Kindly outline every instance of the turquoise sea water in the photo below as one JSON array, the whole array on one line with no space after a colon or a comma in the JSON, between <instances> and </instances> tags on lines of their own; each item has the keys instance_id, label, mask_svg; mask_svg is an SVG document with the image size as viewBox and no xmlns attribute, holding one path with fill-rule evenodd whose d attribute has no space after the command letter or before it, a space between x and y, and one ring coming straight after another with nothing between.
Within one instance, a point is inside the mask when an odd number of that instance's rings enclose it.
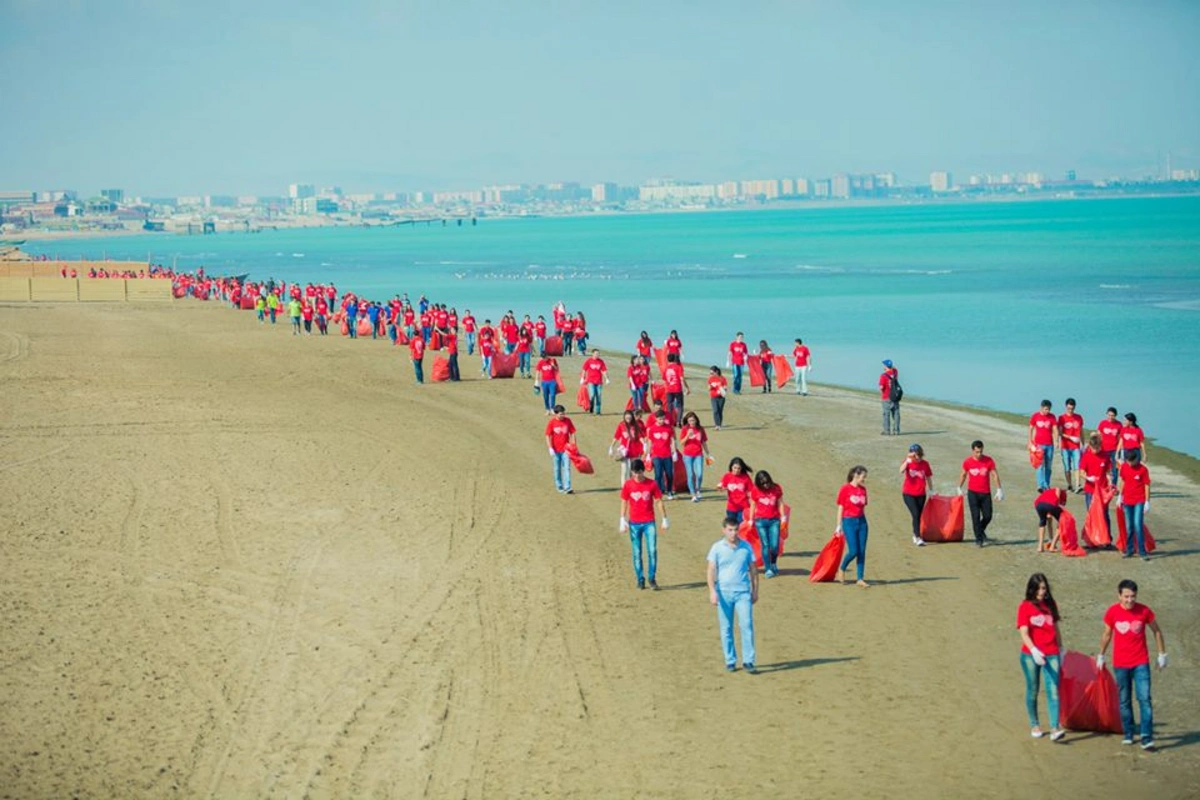
<instances>
[{"instance_id":1,"label":"turquoise sea water","mask_svg":"<svg viewBox=\"0 0 1200 800\"><path fill-rule=\"evenodd\" d=\"M724 365L727 344L738 329L753 343L765 338L776 352L789 352L794 338L801 336L814 352L813 380L865 388L874 387L883 357L895 360L908 394L1018 412L1032 412L1045 396L1061 411L1063 398L1074 395L1090 427L1109 405L1136 412L1149 436L1172 448L1200 457L1200 427L1186 409L1200 393L1200 197L779 210L744 212L483 220L477 225L323 229L201 236L158 235L30 244L27 251L67 257L151 258L167 265L298 281L335 281L339 289L381 299L405 291L495 319L507 309L536 316L558 300L587 315L594 342L604 349L629 349L642 328L660 342L672 327L679 330L687 360Z\"/></svg>"}]
</instances>

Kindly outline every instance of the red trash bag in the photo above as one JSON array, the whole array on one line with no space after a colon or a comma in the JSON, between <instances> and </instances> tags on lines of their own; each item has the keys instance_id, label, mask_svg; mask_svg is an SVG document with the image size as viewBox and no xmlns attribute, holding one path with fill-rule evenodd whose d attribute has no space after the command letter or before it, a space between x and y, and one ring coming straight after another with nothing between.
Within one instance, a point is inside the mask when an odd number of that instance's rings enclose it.
<instances>
[{"instance_id":1,"label":"red trash bag","mask_svg":"<svg viewBox=\"0 0 1200 800\"><path fill-rule=\"evenodd\" d=\"M506 378L511 379L516 371L519 361L517 354L506 354L498 352L492 357L491 372L492 378Z\"/></svg>"},{"instance_id":2,"label":"red trash bag","mask_svg":"<svg viewBox=\"0 0 1200 800\"><path fill-rule=\"evenodd\" d=\"M1031 464L1034 469L1041 467L1044 461L1044 453L1040 447L1031 444L1029 447L1029 459Z\"/></svg>"},{"instance_id":3,"label":"red trash bag","mask_svg":"<svg viewBox=\"0 0 1200 800\"><path fill-rule=\"evenodd\" d=\"M175 286L173 289L173 296L176 298L181 298L185 297L186 293L185 287L181 286Z\"/></svg>"},{"instance_id":4,"label":"red trash bag","mask_svg":"<svg viewBox=\"0 0 1200 800\"><path fill-rule=\"evenodd\" d=\"M1075 651L1068 651L1061 659L1059 688L1060 702L1060 727L1075 731L1091 731L1105 733L1121 733L1118 691L1115 680L1110 672L1104 668L1097 669L1094 658Z\"/></svg>"},{"instance_id":5,"label":"red trash bag","mask_svg":"<svg viewBox=\"0 0 1200 800\"><path fill-rule=\"evenodd\" d=\"M808 576L809 582L830 582L834 580L841 563L844 554L845 540L843 535L835 533L819 553Z\"/></svg>"},{"instance_id":6,"label":"red trash bag","mask_svg":"<svg viewBox=\"0 0 1200 800\"><path fill-rule=\"evenodd\" d=\"M344 317L340 323L340 329L341 335L345 336L349 336L349 324Z\"/></svg>"},{"instance_id":7,"label":"red trash bag","mask_svg":"<svg viewBox=\"0 0 1200 800\"><path fill-rule=\"evenodd\" d=\"M1104 492L1101 490L1094 493L1085 517L1082 535L1084 547L1100 548L1109 546L1112 542L1111 532L1106 517L1106 512L1110 495L1106 497Z\"/></svg>"},{"instance_id":8,"label":"red trash bag","mask_svg":"<svg viewBox=\"0 0 1200 800\"><path fill-rule=\"evenodd\" d=\"M577 445L568 443L564 449L574 468L581 474L594 474L594 467L589 457L586 456L579 452Z\"/></svg>"},{"instance_id":9,"label":"red trash bag","mask_svg":"<svg viewBox=\"0 0 1200 800\"><path fill-rule=\"evenodd\" d=\"M565 393L565 386L563 382L560 374L556 374L555 380L556 384L556 396L560 395Z\"/></svg>"},{"instance_id":10,"label":"red trash bag","mask_svg":"<svg viewBox=\"0 0 1200 800\"><path fill-rule=\"evenodd\" d=\"M783 355L775 355L773 359L775 377L777 388L783 389L793 377L793 372L792 367L787 357Z\"/></svg>"},{"instance_id":11,"label":"red trash bag","mask_svg":"<svg viewBox=\"0 0 1200 800\"><path fill-rule=\"evenodd\" d=\"M681 454L677 450L674 454L672 463L673 477L673 491L678 494L688 493L688 488L687 477Z\"/></svg>"},{"instance_id":12,"label":"red trash bag","mask_svg":"<svg viewBox=\"0 0 1200 800\"><path fill-rule=\"evenodd\" d=\"M440 350L442 345L442 338L440 332L435 330L431 332L428 343L428 349L435 350Z\"/></svg>"},{"instance_id":13,"label":"red trash bag","mask_svg":"<svg viewBox=\"0 0 1200 800\"><path fill-rule=\"evenodd\" d=\"M762 368L760 359L756 357L748 357L748 370L750 378L750 385L756 388L764 386L765 382L765 376Z\"/></svg>"},{"instance_id":14,"label":"red trash bag","mask_svg":"<svg viewBox=\"0 0 1200 800\"><path fill-rule=\"evenodd\" d=\"M372 330L372 326L369 319L365 317L359 317L357 324L357 335L365 337L371 335Z\"/></svg>"},{"instance_id":15,"label":"red trash bag","mask_svg":"<svg viewBox=\"0 0 1200 800\"><path fill-rule=\"evenodd\" d=\"M387 336L387 324L382 317L380 317L377 328L377 335L382 338Z\"/></svg>"},{"instance_id":16,"label":"red trash bag","mask_svg":"<svg viewBox=\"0 0 1200 800\"><path fill-rule=\"evenodd\" d=\"M940 543L962 541L964 534L964 524L963 497L959 495L951 496L932 495L927 498L920 520L920 534L923 541Z\"/></svg>"},{"instance_id":17,"label":"red trash bag","mask_svg":"<svg viewBox=\"0 0 1200 800\"><path fill-rule=\"evenodd\" d=\"M405 333L403 329L398 329L395 345L400 346L407 346L410 342L409 337Z\"/></svg>"},{"instance_id":18,"label":"red trash bag","mask_svg":"<svg viewBox=\"0 0 1200 800\"><path fill-rule=\"evenodd\" d=\"M1078 526L1075 517L1068 510L1063 509L1058 520L1061 552L1063 556L1076 557L1087 556L1086 551L1079 546Z\"/></svg>"},{"instance_id":19,"label":"red trash bag","mask_svg":"<svg viewBox=\"0 0 1200 800\"><path fill-rule=\"evenodd\" d=\"M586 384L580 384L579 389L577 393L576 404L580 409L586 412L590 412L591 408L591 404L588 389Z\"/></svg>"},{"instance_id":20,"label":"red trash bag","mask_svg":"<svg viewBox=\"0 0 1200 800\"><path fill-rule=\"evenodd\" d=\"M432 381L437 382L448 381L450 377L449 360L444 357L438 356L432 361L431 376Z\"/></svg>"},{"instance_id":21,"label":"red trash bag","mask_svg":"<svg viewBox=\"0 0 1200 800\"><path fill-rule=\"evenodd\" d=\"M551 336L545 339L544 346L544 355L547 356L559 357L563 356L563 342L561 336Z\"/></svg>"},{"instance_id":22,"label":"red trash bag","mask_svg":"<svg viewBox=\"0 0 1200 800\"><path fill-rule=\"evenodd\" d=\"M1116 548L1123 553L1127 551L1127 533L1125 517L1122 507L1118 507L1115 511L1115 515L1117 519L1119 533L1116 543ZM1143 525L1146 553L1153 552L1156 548L1156 543L1151 534L1149 526L1143 521Z\"/></svg>"},{"instance_id":23,"label":"red trash bag","mask_svg":"<svg viewBox=\"0 0 1200 800\"><path fill-rule=\"evenodd\" d=\"M640 410L644 412L650 412L650 407L648 401L648 394L642 394L642 402ZM629 411L635 411L640 409L635 409L632 396L627 399L625 410Z\"/></svg>"},{"instance_id":24,"label":"red trash bag","mask_svg":"<svg viewBox=\"0 0 1200 800\"><path fill-rule=\"evenodd\" d=\"M666 368L668 363L666 350L662 348L654 348L652 351L652 355L658 367L660 376L661 377L665 375Z\"/></svg>"},{"instance_id":25,"label":"red trash bag","mask_svg":"<svg viewBox=\"0 0 1200 800\"><path fill-rule=\"evenodd\" d=\"M756 527L753 521L746 518L738 527L738 537L750 545L754 553L756 567L764 566L762 555L762 544ZM781 556L784 551L784 544L786 540L785 525L781 525L779 544L777 556Z\"/></svg>"},{"instance_id":26,"label":"red trash bag","mask_svg":"<svg viewBox=\"0 0 1200 800\"><path fill-rule=\"evenodd\" d=\"M255 299L253 296L243 295L240 300L240 310L254 310L255 306Z\"/></svg>"},{"instance_id":27,"label":"red trash bag","mask_svg":"<svg viewBox=\"0 0 1200 800\"><path fill-rule=\"evenodd\" d=\"M653 382L650 387L650 399L653 401L657 401L662 402L665 406L666 400L666 384L660 381L658 382Z\"/></svg>"}]
</instances>

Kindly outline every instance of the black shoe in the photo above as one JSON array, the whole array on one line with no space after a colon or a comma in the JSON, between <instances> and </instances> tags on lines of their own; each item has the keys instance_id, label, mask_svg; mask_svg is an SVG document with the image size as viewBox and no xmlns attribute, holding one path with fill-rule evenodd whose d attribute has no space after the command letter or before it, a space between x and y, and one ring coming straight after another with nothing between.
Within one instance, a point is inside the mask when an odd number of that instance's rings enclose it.
<instances>
[{"instance_id":1,"label":"black shoe","mask_svg":"<svg viewBox=\"0 0 1200 800\"><path fill-rule=\"evenodd\" d=\"M657 591L660 589L655 579L651 579L649 582L649 585L652 590Z\"/></svg>"},{"instance_id":2,"label":"black shoe","mask_svg":"<svg viewBox=\"0 0 1200 800\"><path fill-rule=\"evenodd\" d=\"M638 588L639 590L643 590L646 588L646 584L645 579L638 579Z\"/></svg>"}]
</instances>

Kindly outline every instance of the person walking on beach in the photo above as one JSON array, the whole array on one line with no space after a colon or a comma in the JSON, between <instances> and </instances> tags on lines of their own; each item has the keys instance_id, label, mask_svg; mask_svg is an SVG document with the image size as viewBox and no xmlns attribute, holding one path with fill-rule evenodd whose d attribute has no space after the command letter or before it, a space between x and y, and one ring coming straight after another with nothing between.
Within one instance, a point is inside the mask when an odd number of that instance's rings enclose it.
<instances>
[{"instance_id":1,"label":"person walking on beach","mask_svg":"<svg viewBox=\"0 0 1200 800\"><path fill-rule=\"evenodd\" d=\"M1083 493L1080 471L1080 462L1083 446L1083 418L1075 412L1076 404L1075 399L1068 397L1065 402L1065 411L1057 419L1057 432L1068 492Z\"/></svg>"},{"instance_id":2,"label":"person walking on beach","mask_svg":"<svg viewBox=\"0 0 1200 800\"><path fill-rule=\"evenodd\" d=\"M459 382L461 378L458 361L458 337L457 328L453 327L448 327L442 331L442 341L443 345L447 351L447 355L449 372L449 380L453 382Z\"/></svg>"},{"instance_id":3,"label":"person walking on beach","mask_svg":"<svg viewBox=\"0 0 1200 800\"><path fill-rule=\"evenodd\" d=\"M561 404L553 406L553 417L549 420L545 429L545 434L549 452L552 459L554 480L557 492L565 494L573 494L571 486L571 470L569 457L566 451L567 444L574 444L576 431L574 424L566 415L565 409Z\"/></svg>"},{"instance_id":4,"label":"person walking on beach","mask_svg":"<svg viewBox=\"0 0 1200 800\"><path fill-rule=\"evenodd\" d=\"M978 547L983 547L989 540L985 532L993 516L991 485L995 485L995 500L1002 502L1004 495L995 461L989 456L984 455L984 443L980 440L974 440L971 446L973 454L964 460L958 486L958 495L964 495L963 487L966 483L966 495L976 543Z\"/></svg>"},{"instance_id":5,"label":"person walking on beach","mask_svg":"<svg viewBox=\"0 0 1200 800\"><path fill-rule=\"evenodd\" d=\"M649 451L653 466L655 480L666 499L674 500L674 482L673 459L675 448L674 428L668 421L664 411L658 410L646 429L646 438L649 444Z\"/></svg>"},{"instance_id":6,"label":"person walking on beach","mask_svg":"<svg viewBox=\"0 0 1200 800\"><path fill-rule=\"evenodd\" d=\"M352 339L357 338L357 318L359 311L359 304L353 296L349 296L344 306L345 317L347 324L347 335Z\"/></svg>"},{"instance_id":7,"label":"person walking on beach","mask_svg":"<svg viewBox=\"0 0 1200 800\"><path fill-rule=\"evenodd\" d=\"M1097 432L1093 432L1089 437L1088 446L1085 450L1080 460L1080 468L1083 479L1085 509L1089 509L1098 492L1103 491L1109 484L1109 475L1111 471L1111 464L1107 459L1102 450L1102 436ZM1111 521L1106 503L1104 511L1106 529L1111 533Z\"/></svg>"},{"instance_id":8,"label":"person walking on beach","mask_svg":"<svg viewBox=\"0 0 1200 800\"><path fill-rule=\"evenodd\" d=\"M886 359L882 362L884 369L878 380L880 392L882 411L882 435L900 435L900 404L903 394L898 379L898 372L891 359Z\"/></svg>"},{"instance_id":9,"label":"person walking on beach","mask_svg":"<svg viewBox=\"0 0 1200 800\"><path fill-rule=\"evenodd\" d=\"M583 363L581 371L580 384L586 386L589 404L589 413L600 415L603 385L609 383L606 364L599 354L598 349L593 349L590 355Z\"/></svg>"},{"instance_id":10,"label":"person walking on beach","mask_svg":"<svg viewBox=\"0 0 1200 800\"><path fill-rule=\"evenodd\" d=\"M485 327L480 331L479 342L479 349L481 357L481 374L487 379L491 379L492 360L495 353L496 344L494 335L484 336L484 332L493 332L487 321L485 321Z\"/></svg>"},{"instance_id":11,"label":"person walking on beach","mask_svg":"<svg viewBox=\"0 0 1200 800\"><path fill-rule=\"evenodd\" d=\"M631 408L635 411L646 409L646 394L649 386L650 374L650 368L645 357L633 354L630 358L630 365L627 370L627 378L631 396Z\"/></svg>"},{"instance_id":12,"label":"person walking on beach","mask_svg":"<svg viewBox=\"0 0 1200 800\"><path fill-rule=\"evenodd\" d=\"M1038 552L1051 552L1055 550L1059 541L1060 533L1057 525L1067 500L1067 493L1065 489L1051 487L1039 494L1033 504L1034 509L1038 516ZM1054 531L1048 542L1046 538L1046 533L1050 518L1055 519Z\"/></svg>"},{"instance_id":13,"label":"person walking on beach","mask_svg":"<svg viewBox=\"0 0 1200 800\"><path fill-rule=\"evenodd\" d=\"M796 393L804 396L808 395L807 375L812 364L811 350L803 343L802 339L796 338L793 353L795 372L795 381Z\"/></svg>"},{"instance_id":14,"label":"person walking on beach","mask_svg":"<svg viewBox=\"0 0 1200 800\"><path fill-rule=\"evenodd\" d=\"M1119 437L1118 459L1125 459L1131 451L1137 451L1140 457L1140 461L1144 464L1148 461L1148 455L1145 443L1145 435L1138 423L1136 414L1128 411L1124 416L1125 423L1120 430Z\"/></svg>"},{"instance_id":15,"label":"person walking on beach","mask_svg":"<svg viewBox=\"0 0 1200 800\"><path fill-rule=\"evenodd\" d=\"M679 433L679 447L687 478L688 489L693 502L699 502L701 498L701 487L705 460L710 459L707 442L707 434L700 422L698 415L692 410L685 414L683 424Z\"/></svg>"},{"instance_id":16,"label":"person walking on beach","mask_svg":"<svg viewBox=\"0 0 1200 800\"><path fill-rule=\"evenodd\" d=\"M762 391L764 393L771 393L773 380L773 363L774 355L765 339L760 341L759 346L756 356L759 360L764 380Z\"/></svg>"},{"instance_id":17,"label":"person walking on beach","mask_svg":"<svg viewBox=\"0 0 1200 800\"><path fill-rule=\"evenodd\" d=\"M1045 398L1041 403L1040 410L1031 416L1029 424L1029 445L1031 453L1040 451L1042 457L1040 466L1036 468L1038 493L1050 488L1051 482L1054 451L1058 442L1058 430L1057 419L1051 410L1052 402Z\"/></svg>"},{"instance_id":18,"label":"person walking on beach","mask_svg":"<svg viewBox=\"0 0 1200 800\"><path fill-rule=\"evenodd\" d=\"M715 430L720 431L723 424L723 412L725 406L728 382L723 376L719 367L713 364L710 368L708 380L710 402Z\"/></svg>"},{"instance_id":19,"label":"person walking on beach","mask_svg":"<svg viewBox=\"0 0 1200 800\"><path fill-rule=\"evenodd\" d=\"M729 356L726 364L732 368L733 393L736 395L741 393L743 379L748 357L748 346L745 342L743 332L739 331L729 346Z\"/></svg>"},{"instance_id":20,"label":"person walking on beach","mask_svg":"<svg viewBox=\"0 0 1200 800\"><path fill-rule=\"evenodd\" d=\"M646 433L644 427L633 410L626 410L623 414L622 420L615 429L612 442L609 447L609 454L619 461L621 465L621 482L623 483L630 478L633 460L642 459L645 451L644 440Z\"/></svg>"},{"instance_id":21,"label":"person walking on beach","mask_svg":"<svg viewBox=\"0 0 1200 800\"><path fill-rule=\"evenodd\" d=\"M266 300L269 317L272 325L276 324L276 318L281 305L279 296L273 292L269 292L267 296Z\"/></svg>"},{"instance_id":22,"label":"person walking on beach","mask_svg":"<svg viewBox=\"0 0 1200 800\"><path fill-rule=\"evenodd\" d=\"M265 324L266 306L266 300L264 295L259 294L255 301L255 308L258 320L260 324Z\"/></svg>"},{"instance_id":23,"label":"person walking on beach","mask_svg":"<svg viewBox=\"0 0 1200 800\"><path fill-rule=\"evenodd\" d=\"M536 365L536 371L544 404L546 415L551 415L555 406L559 368L555 358L548 356L543 356Z\"/></svg>"},{"instance_id":24,"label":"person walking on beach","mask_svg":"<svg viewBox=\"0 0 1200 800\"><path fill-rule=\"evenodd\" d=\"M1145 527L1144 518L1150 508L1150 490L1151 478L1147 467L1142 462L1140 450L1128 450L1125 455L1125 459L1120 468L1118 488L1120 494L1126 529L1126 549L1123 557L1133 557L1135 550L1145 560L1149 560L1145 539Z\"/></svg>"},{"instance_id":25,"label":"person walking on beach","mask_svg":"<svg viewBox=\"0 0 1200 800\"><path fill-rule=\"evenodd\" d=\"M750 494L753 487L752 470L741 457L733 457L729 463L727 472L721 479L717 488L725 492L727 497L726 506L726 516L735 520L739 524L747 517L750 509Z\"/></svg>"},{"instance_id":26,"label":"person walking on beach","mask_svg":"<svg viewBox=\"0 0 1200 800\"><path fill-rule=\"evenodd\" d=\"M737 670L737 656L732 628L736 617L739 626L743 667L750 675L757 674L753 618L753 606L758 600L758 575L754 565L755 558L751 545L737 537L738 524L727 516L722 525L722 538L713 544L708 554L706 579L710 604L717 606L719 630L726 671L733 672Z\"/></svg>"},{"instance_id":27,"label":"person walking on beach","mask_svg":"<svg viewBox=\"0 0 1200 800\"><path fill-rule=\"evenodd\" d=\"M669 360L671 355L676 356L676 361L681 364L683 360L682 349L682 342L679 337L677 331L673 329L670 332L668 337L664 342L663 346Z\"/></svg>"},{"instance_id":28,"label":"person walking on beach","mask_svg":"<svg viewBox=\"0 0 1200 800\"><path fill-rule=\"evenodd\" d=\"M312 332L312 325L315 313L311 302L305 302L302 307L301 312L303 323L304 331L306 335L311 336Z\"/></svg>"},{"instance_id":29,"label":"person walking on beach","mask_svg":"<svg viewBox=\"0 0 1200 800\"><path fill-rule=\"evenodd\" d=\"M840 566L839 577L842 583L846 584L845 571L851 562L856 560L857 585L863 587L870 586L865 579L866 550L868 535L868 526L865 510L868 503L868 494L865 485L868 469L861 465L856 465L849 470L846 483L840 489L837 498L837 507L835 532L844 535L846 543L846 553Z\"/></svg>"},{"instance_id":30,"label":"person walking on beach","mask_svg":"<svg viewBox=\"0 0 1200 800\"><path fill-rule=\"evenodd\" d=\"M1133 580L1125 579L1118 584L1118 602L1108 608L1104 616L1104 629L1096 662L1098 668L1103 669L1105 656L1109 643L1113 644L1113 666L1119 693L1119 703L1124 745L1132 745L1136 737L1132 701L1135 694L1139 708L1141 748L1150 752L1155 749L1153 729L1153 713L1151 693L1151 675L1146 635L1147 628L1153 632L1157 649L1157 666L1160 671L1166 668L1168 661L1164 636L1151 609L1137 602L1138 586Z\"/></svg>"},{"instance_id":31,"label":"person walking on beach","mask_svg":"<svg viewBox=\"0 0 1200 800\"><path fill-rule=\"evenodd\" d=\"M425 351L425 340L421 337L413 337L409 345L410 353L410 357L413 364L417 384L423 384L424 380L423 375L423 359Z\"/></svg>"},{"instance_id":32,"label":"person walking on beach","mask_svg":"<svg viewBox=\"0 0 1200 800\"><path fill-rule=\"evenodd\" d=\"M647 584L643 563L643 550L645 548L650 589L659 590L656 580L657 560L657 534L655 512L656 505L665 531L669 528L661 491L656 483L645 475L645 462L640 458L634 458L630 465L632 476L623 483L621 491L621 513L619 525L620 532L628 532L631 548L633 565L638 589L645 589Z\"/></svg>"},{"instance_id":33,"label":"person walking on beach","mask_svg":"<svg viewBox=\"0 0 1200 800\"><path fill-rule=\"evenodd\" d=\"M519 329L516 350L518 357L520 377L524 378L528 378L532 376L531 367L531 363L533 344L532 332L530 328L523 327Z\"/></svg>"},{"instance_id":34,"label":"person walking on beach","mask_svg":"<svg viewBox=\"0 0 1200 800\"><path fill-rule=\"evenodd\" d=\"M902 498L911 516L913 544L919 546L925 545L920 533L920 521L927 497L934 494L932 480L933 471L924 457L924 451L920 444L914 443L910 447L906 458L899 469L903 477Z\"/></svg>"},{"instance_id":35,"label":"person walking on beach","mask_svg":"<svg viewBox=\"0 0 1200 800\"><path fill-rule=\"evenodd\" d=\"M684 376L684 369L678 355L674 353L667 353L667 365L663 375L663 379L666 389L666 406L673 412L675 420L681 420L683 416L684 402L684 393L690 394L690 389Z\"/></svg>"},{"instance_id":36,"label":"person walking on beach","mask_svg":"<svg viewBox=\"0 0 1200 800\"><path fill-rule=\"evenodd\" d=\"M767 471L759 470L755 475L750 495L752 518L760 540L760 546L765 578L772 578L778 574L777 562L781 524L783 520L782 511L783 488L775 482Z\"/></svg>"},{"instance_id":37,"label":"person walking on beach","mask_svg":"<svg viewBox=\"0 0 1200 800\"><path fill-rule=\"evenodd\" d=\"M1066 733L1060 725L1059 700L1059 686L1062 646L1061 632L1059 628L1060 615L1045 574L1035 573L1028 579L1024 601L1019 606L1017 614L1017 626L1022 643L1020 662L1025 681L1025 700L1032 738L1041 738L1044 734L1038 718L1039 677L1044 680L1052 741L1060 741Z\"/></svg>"},{"instance_id":38,"label":"person walking on beach","mask_svg":"<svg viewBox=\"0 0 1200 800\"><path fill-rule=\"evenodd\" d=\"M298 298L292 298L288 303L288 312L292 327L292 335L298 337L301 333L302 304Z\"/></svg>"}]
</instances>

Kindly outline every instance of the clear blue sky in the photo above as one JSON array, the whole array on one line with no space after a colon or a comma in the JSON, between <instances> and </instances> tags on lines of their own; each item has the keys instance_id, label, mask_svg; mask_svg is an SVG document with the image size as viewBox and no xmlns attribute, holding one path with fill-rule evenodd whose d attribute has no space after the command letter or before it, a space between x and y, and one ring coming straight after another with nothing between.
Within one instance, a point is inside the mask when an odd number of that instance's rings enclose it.
<instances>
[{"instance_id":1,"label":"clear blue sky","mask_svg":"<svg viewBox=\"0 0 1200 800\"><path fill-rule=\"evenodd\" d=\"M926 182L929 172L1038 171L1054 176L1071 167L1088 176L1151 174L1170 152L1176 166L1200 168L1200 0L1010 0L758 2L647 0L440 2L105 0L0 0L0 189L121 187L134 194L284 193L287 182L335 183L349 190L473 188L490 182L602 181L636 183L654 176L706 181L760 177L823 177L839 171L895 171L907 182Z\"/></svg>"}]
</instances>

